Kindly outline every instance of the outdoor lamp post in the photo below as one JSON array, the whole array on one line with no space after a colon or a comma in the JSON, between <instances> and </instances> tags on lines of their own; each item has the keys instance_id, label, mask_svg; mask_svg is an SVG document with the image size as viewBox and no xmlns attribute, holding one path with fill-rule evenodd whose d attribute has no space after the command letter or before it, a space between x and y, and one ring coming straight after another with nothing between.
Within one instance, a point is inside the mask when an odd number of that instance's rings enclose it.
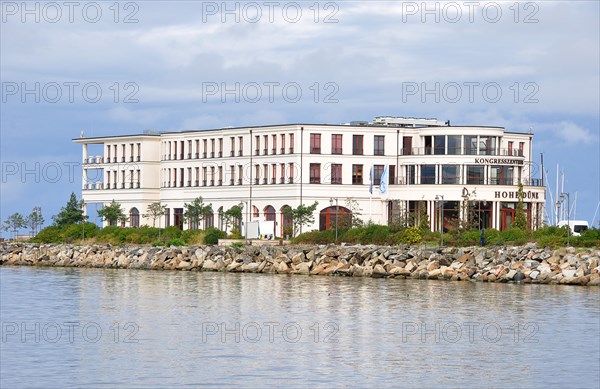
<instances>
[{"instance_id":1,"label":"outdoor lamp post","mask_svg":"<svg viewBox=\"0 0 600 389\"><path fill-rule=\"evenodd\" d=\"M443 243L444 223L444 196L442 195L436 195L435 200L437 201L441 200L441 215L440 222L441 226L440 231L440 246L443 247Z\"/></svg>"},{"instance_id":2,"label":"outdoor lamp post","mask_svg":"<svg viewBox=\"0 0 600 389\"><path fill-rule=\"evenodd\" d=\"M560 194L560 198L563 203L566 196L567 200L567 220L568 230L567 247L570 243L571 228L570 223L570 197L569 193L564 192Z\"/></svg>"},{"instance_id":3,"label":"outdoor lamp post","mask_svg":"<svg viewBox=\"0 0 600 389\"><path fill-rule=\"evenodd\" d=\"M338 215L339 217L338 208L338 198L330 198L330 206L333 206L334 199L335 201L336 206L335 211L335 241L337 244L338 236Z\"/></svg>"}]
</instances>

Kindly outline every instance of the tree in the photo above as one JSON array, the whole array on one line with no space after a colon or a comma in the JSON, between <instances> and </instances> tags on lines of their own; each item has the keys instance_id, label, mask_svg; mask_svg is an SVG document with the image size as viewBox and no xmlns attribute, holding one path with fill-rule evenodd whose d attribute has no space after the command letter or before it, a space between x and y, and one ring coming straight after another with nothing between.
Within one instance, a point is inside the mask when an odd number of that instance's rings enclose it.
<instances>
[{"instance_id":1,"label":"tree","mask_svg":"<svg viewBox=\"0 0 600 389\"><path fill-rule=\"evenodd\" d=\"M348 228L361 228L365 225L364 221L360 218L362 209L360 207L358 201L352 198L346 198L345 201L346 206L351 212L350 226L346 226L347 222L348 222L348 218L344 217L340 221L341 228L347 227Z\"/></svg>"},{"instance_id":2,"label":"tree","mask_svg":"<svg viewBox=\"0 0 600 389\"><path fill-rule=\"evenodd\" d=\"M284 208L283 213L287 216L292 218L293 224L293 235L295 236L297 232L301 232L302 226L314 223L315 218L314 213L318 205L316 200L312 205L308 206L301 204L296 208Z\"/></svg>"},{"instance_id":3,"label":"tree","mask_svg":"<svg viewBox=\"0 0 600 389\"><path fill-rule=\"evenodd\" d=\"M76 196L74 192L72 192L70 198L65 207L61 208L61 210L58 215L53 216L54 224L58 226L62 226L66 225L75 224L82 222L88 218L84 215L83 204L83 200L78 201Z\"/></svg>"},{"instance_id":4,"label":"tree","mask_svg":"<svg viewBox=\"0 0 600 389\"><path fill-rule=\"evenodd\" d=\"M189 221L190 229L197 229L201 222L208 215L213 214L212 204L204 205L202 197L197 197L190 203L184 203L184 208L185 210L183 216Z\"/></svg>"},{"instance_id":5,"label":"tree","mask_svg":"<svg viewBox=\"0 0 600 389\"><path fill-rule=\"evenodd\" d=\"M102 218L103 221L107 221L110 226L116 226L118 221L125 222L129 219L128 218L125 213L120 204L113 199L109 205L105 205L102 209L97 211L98 215Z\"/></svg>"},{"instance_id":6,"label":"tree","mask_svg":"<svg viewBox=\"0 0 600 389\"><path fill-rule=\"evenodd\" d=\"M31 231L31 235L34 236L37 232L39 227L44 223L44 219L42 215L41 208L41 207L37 206L39 207L34 207L32 211L27 217L25 221L27 225L30 229Z\"/></svg>"},{"instance_id":7,"label":"tree","mask_svg":"<svg viewBox=\"0 0 600 389\"><path fill-rule=\"evenodd\" d=\"M230 208L226 211L223 214L224 221L227 229L231 226L235 229L237 228L239 233L241 229L242 214L243 208L243 204L238 204L240 205L235 205Z\"/></svg>"},{"instance_id":8,"label":"tree","mask_svg":"<svg viewBox=\"0 0 600 389\"><path fill-rule=\"evenodd\" d=\"M155 223L157 219L166 214L166 209L167 209L166 205L161 205L160 201L149 204L147 207L146 213L142 216L152 218L153 222L153 227L155 227Z\"/></svg>"},{"instance_id":9,"label":"tree","mask_svg":"<svg viewBox=\"0 0 600 389\"><path fill-rule=\"evenodd\" d=\"M527 220L526 215L524 211L524 206L523 199L524 195L523 186L521 182L519 181L517 194L518 200L514 221L511 226L516 228L523 229L523 230L527 228Z\"/></svg>"},{"instance_id":10,"label":"tree","mask_svg":"<svg viewBox=\"0 0 600 389\"><path fill-rule=\"evenodd\" d=\"M23 228L28 227L24 217L18 212L8 217L8 219L3 223L5 223L3 228L7 231L13 231L13 239L16 238L18 231Z\"/></svg>"}]
</instances>

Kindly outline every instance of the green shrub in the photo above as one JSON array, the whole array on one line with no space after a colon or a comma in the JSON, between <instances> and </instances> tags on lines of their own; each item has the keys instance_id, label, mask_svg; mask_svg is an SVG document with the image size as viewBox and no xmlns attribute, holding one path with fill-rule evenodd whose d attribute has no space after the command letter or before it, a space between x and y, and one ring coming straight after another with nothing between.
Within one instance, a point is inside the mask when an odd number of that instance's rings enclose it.
<instances>
[{"instance_id":1,"label":"green shrub","mask_svg":"<svg viewBox=\"0 0 600 389\"><path fill-rule=\"evenodd\" d=\"M232 242L230 246L233 248L244 248L245 246L246 245L242 242Z\"/></svg>"},{"instance_id":2,"label":"green shrub","mask_svg":"<svg viewBox=\"0 0 600 389\"><path fill-rule=\"evenodd\" d=\"M172 246L183 246L187 245L180 239L176 238L170 240L165 244L167 247Z\"/></svg>"},{"instance_id":3,"label":"green shrub","mask_svg":"<svg viewBox=\"0 0 600 389\"><path fill-rule=\"evenodd\" d=\"M43 228L35 237L31 239L32 242L39 243L60 243L64 242L63 228L58 226L48 226L50 227Z\"/></svg>"},{"instance_id":4,"label":"green shrub","mask_svg":"<svg viewBox=\"0 0 600 389\"><path fill-rule=\"evenodd\" d=\"M227 236L225 232L213 227L211 227L204 230L204 243L209 245L213 244L211 245L217 244L219 239L223 239Z\"/></svg>"},{"instance_id":5,"label":"green shrub","mask_svg":"<svg viewBox=\"0 0 600 389\"><path fill-rule=\"evenodd\" d=\"M319 231L315 230L301 234L294 238L292 241L293 244L323 244L332 243L335 239L335 231L331 230L323 231Z\"/></svg>"},{"instance_id":6,"label":"green shrub","mask_svg":"<svg viewBox=\"0 0 600 389\"><path fill-rule=\"evenodd\" d=\"M162 231L161 236L163 240L167 241L173 239L180 238L182 233L182 230L178 229L180 228L176 226L169 226L171 227L167 227Z\"/></svg>"},{"instance_id":7,"label":"green shrub","mask_svg":"<svg viewBox=\"0 0 600 389\"><path fill-rule=\"evenodd\" d=\"M421 230L418 226L412 226L400 231L396 234L396 242L409 245L414 245L420 243L422 239L422 235Z\"/></svg>"},{"instance_id":8,"label":"green shrub","mask_svg":"<svg viewBox=\"0 0 600 389\"><path fill-rule=\"evenodd\" d=\"M152 243L152 247L160 247L165 245L165 243L160 241L156 241Z\"/></svg>"},{"instance_id":9,"label":"green shrub","mask_svg":"<svg viewBox=\"0 0 600 389\"><path fill-rule=\"evenodd\" d=\"M499 233L499 237L503 242L516 245L520 245L530 241L531 235L529 231L523 230L519 228L513 227Z\"/></svg>"}]
</instances>

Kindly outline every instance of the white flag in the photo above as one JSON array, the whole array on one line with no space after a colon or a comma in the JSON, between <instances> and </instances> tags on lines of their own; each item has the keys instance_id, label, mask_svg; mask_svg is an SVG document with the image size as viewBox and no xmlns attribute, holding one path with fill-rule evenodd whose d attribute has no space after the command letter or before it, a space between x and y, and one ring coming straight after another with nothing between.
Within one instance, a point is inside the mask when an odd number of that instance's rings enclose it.
<instances>
[{"instance_id":1,"label":"white flag","mask_svg":"<svg viewBox=\"0 0 600 389\"><path fill-rule=\"evenodd\" d=\"M382 173L380 180L379 191L381 195L387 194L388 190L389 174L388 165L386 164Z\"/></svg>"}]
</instances>

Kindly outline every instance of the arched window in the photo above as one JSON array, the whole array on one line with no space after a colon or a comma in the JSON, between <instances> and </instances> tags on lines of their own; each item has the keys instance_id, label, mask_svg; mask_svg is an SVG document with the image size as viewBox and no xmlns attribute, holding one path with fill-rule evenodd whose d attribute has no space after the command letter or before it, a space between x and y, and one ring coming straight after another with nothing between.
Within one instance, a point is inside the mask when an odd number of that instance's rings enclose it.
<instances>
[{"instance_id":1,"label":"arched window","mask_svg":"<svg viewBox=\"0 0 600 389\"><path fill-rule=\"evenodd\" d=\"M204 220L204 229L206 229L214 226L214 213L211 211L205 215Z\"/></svg>"},{"instance_id":2,"label":"arched window","mask_svg":"<svg viewBox=\"0 0 600 389\"><path fill-rule=\"evenodd\" d=\"M252 206L253 210L253 214L252 212L253 218L259 218L259 209L255 206L254 205Z\"/></svg>"},{"instance_id":3,"label":"arched window","mask_svg":"<svg viewBox=\"0 0 600 389\"><path fill-rule=\"evenodd\" d=\"M130 209L130 227L139 227L140 225L140 217L139 210L135 207L134 207Z\"/></svg>"},{"instance_id":4,"label":"arched window","mask_svg":"<svg viewBox=\"0 0 600 389\"><path fill-rule=\"evenodd\" d=\"M268 221L275 221L276 219L276 213L275 208L269 205L265 207L263 211L265 215L265 220Z\"/></svg>"},{"instance_id":5,"label":"arched window","mask_svg":"<svg viewBox=\"0 0 600 389\"><path fill-rule=\"evenodd\" d=\"M337 228L349 228L351 225L352 217L352 213L349 209L342 206L337 206L337 212L336 210L336 206L330 206L320 211L319 224L319 228L321 231L325 230L336 229L336 219L337 221Z\"/></svg>"}]
</instances>

